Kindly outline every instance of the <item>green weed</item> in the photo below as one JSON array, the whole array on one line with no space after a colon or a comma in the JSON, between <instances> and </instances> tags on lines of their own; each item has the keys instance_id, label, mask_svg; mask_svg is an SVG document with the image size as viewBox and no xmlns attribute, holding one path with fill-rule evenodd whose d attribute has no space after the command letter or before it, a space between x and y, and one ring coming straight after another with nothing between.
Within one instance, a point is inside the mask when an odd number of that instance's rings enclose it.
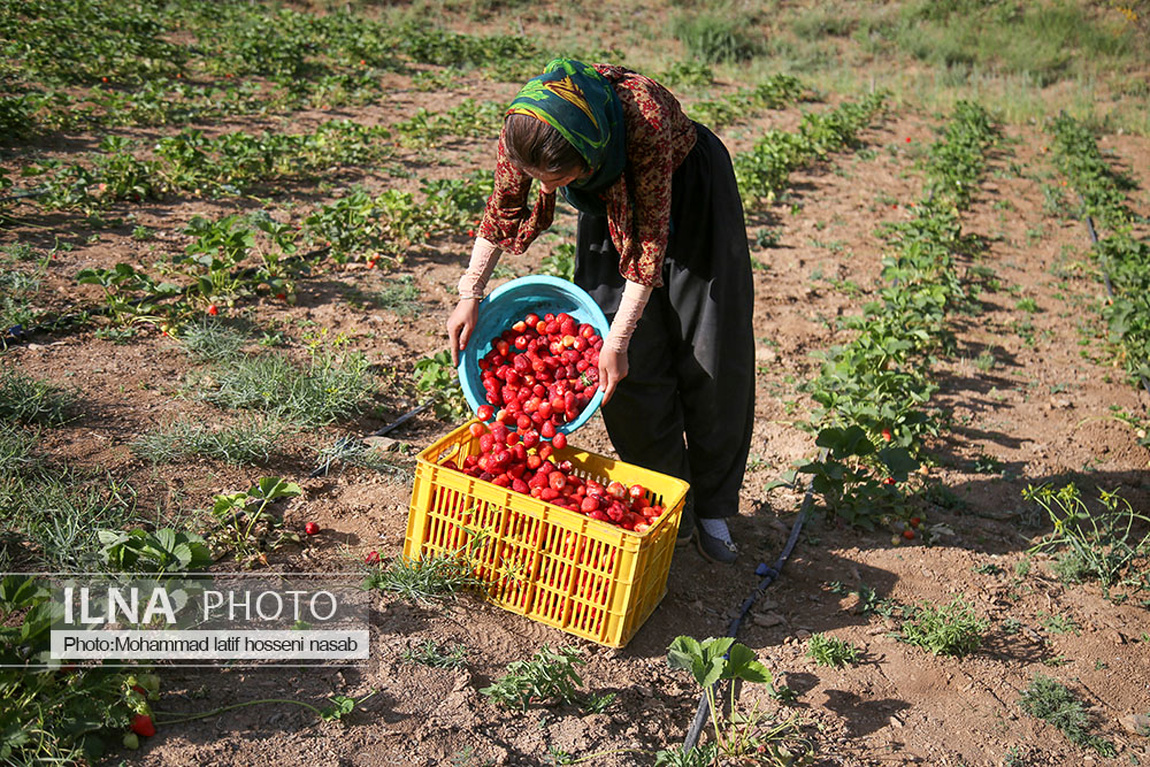
<instances>
[{"instance_id":1,"label":"green weed","mask_svg":"<svg viewBox=\"0 0 1150 767\"><path fill-rule=\"evenodd\" d=\"M131 443L130 448L137 457L156 463L175 463L198 457L221 461L230 464L248 464L264 462L269 458L286 429L285 425L273 418L255 417L233 424L216 428L184 418L177 419L169 424L143 434Z\"/></svg>"},{"instance_id":2,"label":"green weed","mask_svg":"<svg viewBox=\"0 0 1150 767\"><path fill-rule=\"evenodd\" d=\"M482 587L482 582L476 578L470 566L456 557L445 556L413 560L398 558L392 561L388 567L375 570L368 575L363 585L364 589L391 592L403 599L421 602L431 602L456 595L464 591Z\"/></svg>"},{"instance_id":3,"label":"green weed","mask_svg":"<svg viewBox=\"0 0 1150 767\"><path fill-rule=\"evenodd\" d=\"M374 303L380 308L391 312L400 317L417 317L424 307L420 299L422 292L411 275L403 275L396 279L387 281L385 287L377 293Z\"/></svg>"},{"instance_id":4,"label":"green weed","mask_svg":"<svg viewBox=\"0 0 1150 767\"><path fill-rule=\"evenodd\" d=\"M296 365L283 356L269 353L239 358L219 366L213 371L214 388L202 395L209 401L226 408L253 409L300 427L326 424L352 415L359 411L368 395L373 391L373 381L366 358L362 354L351 353L338 360L325 352L314 352L303 366Z\"/></svg>"},{"instance_id":5,"label":"green weed","mask_svg":"<svg viewBox=\"0 0 1150 767\"><path fill-rule=\"evenodd\" d=\"M910 612L910 617L904 621L901 630L901 640L926 649L937 655L964 656L976 651L981 647L984 632L989 628L989 622L976 616L970 606L960 597L955 597L949 604L937 607L925 602Z\"/></svg>"},{"instance_id":6,"label":"green weed","mask_svg":"<svg viewBox=\"0 0 1150 767\"><path fill-rule=\"evenodd\" d=\"M460 668L466 664L467 649L463 645L458 645L442 648L433 640L426 639L416 645L405 650L401 654L401 658L405 661L438 668Z\"/></svg>"},{"instance_id":7,"label":"green weed","mask_svg":"<svg viewBox=\"0 0 1150 767\"><path fill-rule=\"evenodd\" d=\"M333 445L318 449L316 458L318 469L325 477L334 463L339 462L352 466L356 466L387 475L398 481L407 481L411 479L413 470L410 459L402 460L390 454L386 455L374 448L359 437L349 436L338 438Z\"/></svg>"},{"instance_id":8,"label":"green weed","mask_svg":"<svg viewBox=\"0 0 1150 767\"><path fill-rule=\"evenodd\" d=\"M494 681L492 685L480 689L480 693L501 706L525 711L533 703L548 705L562 704L582 706L601 712L615 696L586 696L577 689L584 684L576 668L586 664L578 648L564 647L554 652L546 644L529 660L515 661L508 665L504 674Z\"/></svg>"},{"instance_id":9,"label":"green weed","mask_svg":"<svg viewBox=\"0 0 1150 767\"><path fill-rule=\"evenodd\" d=\"M1116 756L1116 750L1111 742L1089 732L1093 722L1084 705L1070 689L1055 679L1039 674L1034 677L1018 702L1023 711L1033 717L1045 720L1058 729L1072 742L1093 749L1102 756L1111 757Z\"/></svg>"},{"instance_id":10,"label":"green weed","mask_svg":"<svg viewBox=\"0 0 1150 767\"><path fill-rule=\"evenodd\" d=\"M856 664L859 660L859 652L857 647L844 640L821 633L814 633L809 639L806 655L814 660L817 665L834 667L838 668L848 665Z\"/></svg>"},{"instance_id":11,"label":"green weed","mask_svg":"<svg viewBox=\"0 0 1150 767\"><path fill-rule=\"evenodd\" d=\"M15 368L8 368L0 372L0 419L28 425L59 426L74 418L77 410L77 398L75 394L43 380L26 374Z\"/></svg>"},{"instance_id":12,"label":"green weed","mask_svg":"<svg viewBox=\"0 0 1150 767\"><path fill-rule=\"evenodd\" d=\"M178 338L189 355L201 362L222 363L237 358L249 340L247 334L232 326L212 319L186 325L180 332Z\"/></svg>"},{"instance_id":13,"label":"green weed","mask_svg":"<svg viewBox=\"0 0 1150 767\"><path fill-rule=\"evenodd\" d=\"M1110 598L1110 589L1119 582L1124 572L1140 557L1150 554L1150 533L1138 534L1135 526L1150 522L1150 518L1133 510L1130 503L1113 492L1099 490L1099 503L1095 510L1089 506L1074 483L1056 489L1048 484L1038 487L1028 486L1023 495L1024 499L1037 503L1046 513L1054 529L1029 549L1030 553L1053 549L1065 549L1065 563L1060 566L1061 573L1076 578L1088 575L1097 579L1105 597Z\"/></svg>"},{"instance_id":14,"label":"green weed","mask_svg":"<svg viewBox=\"0 0 1150 767\"><path fill-rule=\"evenodd\" d=\"M671 34L684 45L691 59L709 64L734 63L750 60L764 51L763 43L747 31L758 28L749 17L737 14L692 13L679 15L672 21Z\"/></svg>"}]
</instances>

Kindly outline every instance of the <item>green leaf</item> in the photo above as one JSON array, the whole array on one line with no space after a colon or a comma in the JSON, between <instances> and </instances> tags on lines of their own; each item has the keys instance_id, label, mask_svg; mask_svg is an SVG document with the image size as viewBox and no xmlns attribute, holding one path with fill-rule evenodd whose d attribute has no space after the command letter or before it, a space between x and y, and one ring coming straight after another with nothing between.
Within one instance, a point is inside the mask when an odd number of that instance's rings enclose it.
<instances>
[{"instance_id":1,"label":"green leaf","mask_svg":"<svg viewBox=\"0 0 1150 767\"><path fill-rule=\"evenodd\" d=\"M740 679L750 682L769 684L772 680L772 676L765 666L757 660L757 657L753 650L742 644L735 644L730 649L727 660L727 667L723 675L723 679Z\"/></svg>"},{"instance_id":2,"label":"green leaf","mask_svg":"<svg viewBox=\"0 0 1150 767\"><path fill-rule=\"evenodd\" d=\"M177 532L170 528L165 528L154 532L153 539L159 548L165 553L172 552L177 543Z\"/></svg>"},{"instance_id":3,"label":"green leaf","mask_svg":"<svg viewBox=\"0 0 1150 767\"><path fill-rule=\"evenodd\" d=\"M281 497L294 497L302 494L302 489L298 484L286 481L277 477L266 477L260 479L257 486L251 493L252 497L258 498L267 501L271 501Z\"/></svg>"},{"instance_id":4,"label":"green leaf","mask_svg":"<svg viewBox=\"0 0 1150 767\"><path fill-rule=\"evenodd\" d=\"M25 607L47 599L50 594L49 589L32 576L14 574L5 576L0 582L0 604L13 609Z\"/></svg>"}]
</instances>

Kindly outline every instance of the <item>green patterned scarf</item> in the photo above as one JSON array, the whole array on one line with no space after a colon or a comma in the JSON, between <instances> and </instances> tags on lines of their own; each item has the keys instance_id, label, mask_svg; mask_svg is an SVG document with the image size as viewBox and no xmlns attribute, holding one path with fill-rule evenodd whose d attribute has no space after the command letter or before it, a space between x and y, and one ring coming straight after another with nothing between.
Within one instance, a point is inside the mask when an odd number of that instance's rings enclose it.
<instances>
[{"instance_id":1,"label":"green patterned scarf","mask_svg":"<svg viewBox=\"0 0 1150 767\"><path fill-rule=\"evenodd\" d=\"M590 65L568 59L554 59L546 66L544 73L528 81L511 103L506 113L529 115L550 125L572 144L586 162L591 172L589 177L563 188L564 195L577 208L586 212L601 214L603 206L595 193L612 184L622 173L626 160L622 105L611 84Z\"/></svg>"}]
</instances>

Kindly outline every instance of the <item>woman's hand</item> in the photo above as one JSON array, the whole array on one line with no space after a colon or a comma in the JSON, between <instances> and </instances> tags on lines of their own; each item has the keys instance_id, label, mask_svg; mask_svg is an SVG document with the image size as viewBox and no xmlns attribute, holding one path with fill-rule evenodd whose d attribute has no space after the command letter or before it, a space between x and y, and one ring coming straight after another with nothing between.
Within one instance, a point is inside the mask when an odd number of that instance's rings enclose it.
<instances>
[{"instance_id":1,"label":"woman's hand","mask_svg":"<svg viewBox=\"0 0 1150 767\"><path fill-rule=\"evenodd\" d=\"M627 349L616 350L604 345L599 354L599 387L604 393L602 404L606 404L611 399L618 384L628 373L628 366Z\"/></svg>"},{"instance_id":2,"label":"woman's hand","mask_svg":"<svg viewBox=\"0 0 1150 767\"><path fill-rule=\"evenodd\" d=\"M456 307L449 316L446 323L449 339L451 344L453 365L459 366L459 353L464 350L477 324L479 299L471 298L464 298L459 301Z\"/></svg>"}]
</instances>

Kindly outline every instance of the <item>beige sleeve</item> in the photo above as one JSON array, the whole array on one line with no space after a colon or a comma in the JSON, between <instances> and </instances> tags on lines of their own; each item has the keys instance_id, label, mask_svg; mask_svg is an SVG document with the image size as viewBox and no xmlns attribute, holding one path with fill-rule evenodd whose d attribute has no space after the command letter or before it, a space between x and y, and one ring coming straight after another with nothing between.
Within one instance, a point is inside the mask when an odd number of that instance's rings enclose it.
<instances>
[{"instance_id":1,"label":"beige sleeve","mask_svg":"<svg viewBox=\"0 0 1150 767\"><path fill-rule=\"evenodd\" d=\"M627 349L632 335L654 288L627 280L618 310L612 322L608 333L604 341L604 348L623 354Z\"/></svg>"},{"instance_id":2,"label":"beige sleeve","mask_svg":"<svg viewBox=\"0 0 1150 767\"><path fill-rule=\"evenodd\" d=\"M460 279L458 285L458 294L460 299L482 299L488 281L499 258L501 251L494 243L482 237L477 237L474 243L468 267Z\"/></svg>"}]
</instances>

